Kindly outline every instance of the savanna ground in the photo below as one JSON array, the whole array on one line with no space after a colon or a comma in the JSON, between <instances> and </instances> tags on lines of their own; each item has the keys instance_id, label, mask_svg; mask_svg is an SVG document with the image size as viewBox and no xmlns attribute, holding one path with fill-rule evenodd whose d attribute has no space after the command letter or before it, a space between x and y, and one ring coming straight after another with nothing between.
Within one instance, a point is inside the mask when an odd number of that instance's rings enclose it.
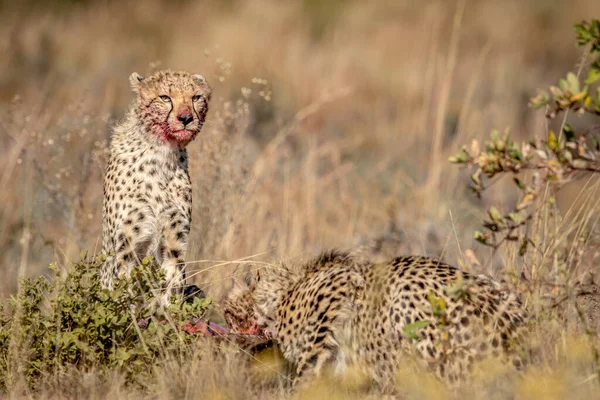
<instances>
[{"instance_id":1,"label":"savanna ground","mask_svg":"<svg viewBox=\"0 0 600 400\"><path fill-rule=\"evenodd\" d=\"M599 300L593 295L578 300L570 293L582 281L595 290L593 274L599 262L598 181L593 175L569 184L557 194L555 203L542 205L528 232L538 246L521 257L518 244L508 243L494 252L472 239L491 203L501 208L516 201L517 195L509 179L497 181L479 200L467 189L469 173L447 161L462 145L487 138L491 128L509 128L514 141L546 136L550 124L560 124L527 107L528 99L578 66L582 51L574 45L572 24L600 15L600 3L594 0L478 1L238 1L208 2L179 0L132 2L102 1L0 2L0 188L1 299L18 292L19 277L54 276L48 265L54 261L67 270L83 248L91 254L99 250L103 172L111 124L122 117L131 98L126 77L134 71L144 74L156 68L182 69L203 74L215 88L211 110L201 137L189 147L194 203L187 272L216 302L230 286L232 275L244 275L252 262L303 257L329 247L348 248L383 235L393 226L402 239L393 243L394 252L439 256L463 268L507 279L522 295L527 306L536 316L533 336L540 349L535 363L520 380L503 380L496 367L482 369L481 387L468 393L474 398L600 398L596 336L584 330L595 326ZM243 398L251 393L259 397L282 395L276 385L267 391L250 383L251 368L234 352L216 357L204 345L186 343L188 358L165 358L132 386L116 367L111 374L97 374L93 368L74 368L64 375L45 375L34 393L15 375L6 396L118 398L146 396L154 398ZM447 395L424 375L404 371L403 392L407 398L442 398ZM351 380L333 385L323 381L310 396L341 398L353 395ZM7 365L19 365L18 353L1 354ZM267 364L272 371L280 366L259 359L252 368ZM575 118L572 125L585 125L585 120Z\"/></svg>"}]
</instances>

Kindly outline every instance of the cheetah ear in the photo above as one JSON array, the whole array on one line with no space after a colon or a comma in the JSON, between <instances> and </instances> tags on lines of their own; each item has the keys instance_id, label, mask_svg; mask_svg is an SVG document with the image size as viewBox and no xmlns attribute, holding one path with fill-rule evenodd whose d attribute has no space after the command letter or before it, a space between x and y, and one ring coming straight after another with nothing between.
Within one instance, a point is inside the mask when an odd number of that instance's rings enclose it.
<instances>
[{"instance_id":1,"label":"cheetah ear","mask_svg":"<svg viewBox=\"0 0 600 400\"><path fill-rule=\"evenodd\" d=\"M249 273L244 276L244 283L246 286L247 287L251 287L253 282L252 283L252 278Z\"/></svg>"},{"instance_id":2,"label":"cheetah ear","mask_svg":"<svg viewBox=\"0 0 600 400\"><path fill-rule=\"evenodd\" d=\"M244 291L248 289L250 287L245 282L241 282L241 281L235 278L233 278L233 284L232 289L238 291Z\"/></svg>"},{"instance_id":3,"label":"cheetah ear","mask_svg":"<svg viewBox=\"0 0 600 400\"><path fill-rule=\"evenodd\" d=\"M193 74L192 77L194 79L201 83L206 83L206 79L200 74Z\"/></svg>"},{"instance_id":4,"label":"cheetah ear","mask_svg":"<svg viewBox=\"0 0 600 400\"><path fill-rule=\"evenodd\" d=\"M140 89L141 88L141 84L145 78L136 72L135 72L130 75L129 79L132 90L137 93Z\"/></svg>"}]
</instances>

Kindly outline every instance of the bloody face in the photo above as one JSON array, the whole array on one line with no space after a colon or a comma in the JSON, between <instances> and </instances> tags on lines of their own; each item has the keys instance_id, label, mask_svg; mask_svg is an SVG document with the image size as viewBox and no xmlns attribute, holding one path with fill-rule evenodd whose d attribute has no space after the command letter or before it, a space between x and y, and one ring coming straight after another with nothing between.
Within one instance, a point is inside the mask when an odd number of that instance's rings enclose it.
<instances>
[{"instance_id":1,"label":"bloody face","mask_svg":"<svg viewBox=\"0 0 600 400\"><path fill-rule=\"evenodd\" d=\"M136 75L131 76L132 85L138 94L139 115L148 131L161 141L180 147L184 147L196 137L205 122L211 91L204 78L198 75L168 71L158 78L152 75L146 79Z\"/></svg>"}]
</instances>

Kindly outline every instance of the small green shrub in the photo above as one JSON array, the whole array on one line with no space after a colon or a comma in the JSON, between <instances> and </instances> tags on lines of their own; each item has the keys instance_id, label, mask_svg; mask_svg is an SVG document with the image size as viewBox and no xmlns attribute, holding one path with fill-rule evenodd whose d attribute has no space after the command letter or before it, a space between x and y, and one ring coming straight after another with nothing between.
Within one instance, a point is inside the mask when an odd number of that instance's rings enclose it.
<instances>
[{"instance_id":1,"label":"small green shrub","mask_svg":"<svg viewBox=\"0 0 600 400\"><path fill-rule=\"evenodd\" d=\"M200 318L205 315L210 304L210 299L195 299L192 304L183 303L174 296L168 310L157 307L155 284L163 277L156 269L151 267L151 259L145 259L139 267L135 268L130 277L118 280L112 293L101 288L98 271L103 261L102 255L88 260L84 254L80 262L76 263L67 271L51 266L56 272L56 278L51 280L42 277L22 280L19 292L0 308L0 390L4 391L23 379L29 388L35 389L39 378L54 376L58 378L74 365L80 370L93 369L102 373L117 369L124 373L127 380L133 383L151 373L151 369L159 360L185 352L195 337L179 329L182 325L194 318Z\"/></svg>"}]
</instances>

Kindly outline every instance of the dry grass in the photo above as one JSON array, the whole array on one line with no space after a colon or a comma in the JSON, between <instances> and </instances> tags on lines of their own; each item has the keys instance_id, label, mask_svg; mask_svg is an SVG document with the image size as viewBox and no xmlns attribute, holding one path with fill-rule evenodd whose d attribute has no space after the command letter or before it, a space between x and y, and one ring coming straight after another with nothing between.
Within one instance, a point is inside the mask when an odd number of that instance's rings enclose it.
<instances>
[{"instance_id":1,"label":"dry grass","mask_svg":"<svg viewBox=\"0 0 600 400\"><path fill-rule=\"evenodd\" d=\"M474 1L289 2L259 1L202 2L198 1L90 2L75 6L37 6L0 2L0 133L0 239L2 274L0 298L16 291L18 276L46 274L51 260L66 264L83 249L98 250L103 169L111 123L121 117L130 99L126 77L134 70L143 74L155 68L184 69L204 74L215 88L216 94L202 138L190 146L194 204L188 271L217 300L235 273L243 273L249 264L227 262L240 259L269 260L310 254L324 247L348 247L381 233L392 222L402 229L404 239L397 251L443 256L449 262L510 279L540 318L536 331L542 349L539 362L522 381L496 384L490 376L474 397L565 398L591 398L600 388L576 313L571 288L598 264L598 178L563 190L555 209L546 207L531 229L541 248L522 259L510 245L494 255L474 244L471 231L479 224L485 204L506 204L517 195L500 182L479 202L466 191L466 175L445 161L461 144L486 137L490 129L509 127L517 139L546 134L547 124L542 114L527 110L527 99L574 67L578 58L570 26L582 19L600 15L600 3L594 0ZM125 387L117 374L111 382L101 381L90 371L74 371L72 382L48 390L48 397L132 398L146 393L155 398L205 397L244 398L248 382L233 358L210 362L204 356L175 366L157 365L157 379L140 392ZM418 385L419 377L406 380L406 398L441 397L430 385ZM580 305L594 325L594 301ZM568 320L554 318L548 311L558 309ZM568 300L551 309L548 304L564 297Z\"/></svg>"}]
</instances>

